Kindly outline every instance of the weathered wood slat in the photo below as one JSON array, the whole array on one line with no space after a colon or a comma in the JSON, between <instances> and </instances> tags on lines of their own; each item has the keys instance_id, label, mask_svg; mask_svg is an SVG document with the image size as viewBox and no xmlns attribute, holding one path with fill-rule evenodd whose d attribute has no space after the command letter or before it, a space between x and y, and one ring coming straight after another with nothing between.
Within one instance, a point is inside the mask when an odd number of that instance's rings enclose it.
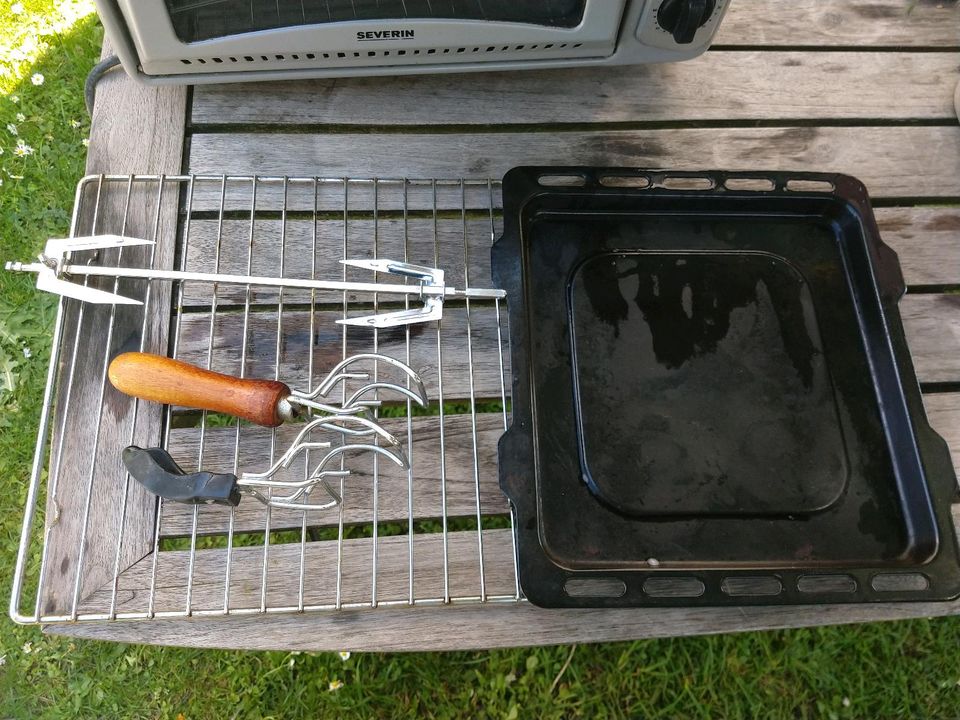
<instances>
[{"instance_id":1,"label":"weathered wood slat","mask_svg":"<svg viewBox=\"0 0 960 720\"><path fill-rule=\"evenodd\" d=\"M415 521L442 517L444 510L443 493L447 517L475 517L477 504L476 482L473 470L473 426L469 415L445 417L444 441L441 447L439 417L412 418L412 453L408 448L407 420L383 419L380 424L401 441L403 451L413 463L412 508ZM199 454L199 431L194 428L173 430L170 440L171 453L183 468L196 468L201 461L204 469L232 472L237 433L234 428L219 427L206 429L202 460ZM509 508L497 482L497 442L504 428L503 414L480 414L477 419L477 436L480 500L481 511L486 515L506 514ZM349 458L347 465L352 474L344 483L343 523L348 524L373 522L373 461L369 456ZM381 458L378 464L378 522L408 522L408 473L401 468ZM241 429L239 464L240 470L259 471L269 466L271 435L270 429L246 426ZM160 531L164 537L190 535L193 527L193 507L175 503L164 503ZM233 528L236 533L263 531L268 509L248 497L235 510ZM227 533L231 510L218 506L200 507L197 518L197 532L202 535ZM270 512L270 527L274 530L302 528L303 512L273 508ZM307 527L335 527L340 520L339 511L333 510L307 513ZM276 453L286 449L301 427L296 425L279 427L276 437ZM289 468L277 474L276 479L303 480L304 464L302 456ZM311 467L324 456L320 451L311 454ZM313 497L319 501L321 490Z\"/></svg>"},{"instance_id":2,"label":"weathered wood slat","mask_svg":"<svg viewBox=\"0 0 960 720\"><path fill-rule=\"evenodd\" d=\"M900 309L914 365L921 382L937 382L952 383L960 380L960 294L908 295L901 300Z\"/></svg>"},{"instance_id":3,"label":"weathered wood slat","mask_svg":"<svg viewBox=\"0 0 960 720\"><path fill-rule=\"evenodd\" d=\"M923 396L924 405L929 422L933 429L941 435L949 446L954 463L955 470L960 478L960 393L928 393Z\"/></svg>"},{"instance_id":4,"label":"weathered wood slat","mask_svg":"<svg viewBox=\"0 0 960 720\"><path fill-rule=\"evenodd\" d=\"M46 632L84 638L178 646L315 651L410 651L483 649L567 643L613 642L641 638L669 637L870 622L950 615L960 613L960 601L944 603L874 603L867 605L825 605L780 607L694 608L664 608L609 610L546 610L524 603L356 610L327 613L239 616L220 618L169 619L161 621L132 621L48 626Z\"/></svg>"},{"instance_id":5,"label":"weathered wood slat","mask_svg":"<svg viewBox=\"0 0 960 720\"><path fill-rule=\"evenodd\" d=\"M353 172L332 173L322 166L316 166L304 174L261 172L260 168L245 168L240 174L212 166L196 176L192 191L186 193L185 210L201 211L190 213L195 217L202 213L212 214L224 210L227 215L244 220L248 231L251 207L257 211L257 224L267 213L279 218L284 208L301 213L316 211L330 218L343 220L344 210L349 212L348 222L360 217L387 216L402 218L405 207L412 216L432 217L435 210L438 218L449 220L459 218L463 207L473 213L487 213L500 203L499 181L463 175L432 180L424 174L404 176L398 173L383 173L376 176L364 176ZM348 234L348 241L358 239Z\"/></svg>"},{"instance_id":6,"label":"weathered wood slat","mask_svg":"<svg viewBox=\"0 0 960 720\"><path fill-rule=\"evenodd\" d=\"M952 93L960 58L959 53L785 52L742 51L738 52L710 52L692 61L621 68L587 68L517 73L386 77L351 80L321 80L249 85L197 86L194 96L192 122L204 126L228 124L301 125L492 125L582 123L643 123L722 120L821 119L880 119L953 118ZM391 102L371 102L371 96L391 98Z\"/></svg>"},{"instance_id":7,"label":"weathered wood slat","mask_svg":"<svg viewBox=\"0 0 960 720\"><path fill-rule=\"evenodd\" d=\"M276 376L291 387L302 390L315 386L342 358L342 326L335 324L343 313L329 310L317 312L312 337L310 330L310 312L301 310L285 310L283 314L280 370L276 370L277 314L274 307L270 312L250 313L246 339L243 335L242 311L218 313L215 325L211 370L239 376L243 344L248 348L244 376L272 379ZM469 328L466 309L448 304L441 322L444 400L464 399L470 396L470 378L467 345L469 336L474 356L473 370L476 397L499 398L501 391L500 359L496 309L490 306L471 305ZM409 325L411 354L409 365L421 375L431 401L439 401L440 371L437 360L437 328L436 323ZM177 358L203 367L207 367L210 318L208 313L184 314ZM406 327L378 331L378 352L406 361ZM374 334L365 328L350 328L347 334L347 356L374 350ZM504 307L500 319L504 372L509 376L510 369L507 348L507 318ZM398 373L382 366L380 376L403 380ZM309 377L309 356L312 351L314 366L313 385ZM365 310L352 310L351 316L373 311L372 307ZM350 384L351 392L361 385Z\"/></svg>"},{"instance_id":8,"label":"weathered wood slat","mask_svg":"<svg viewBox=\"0 0 960 720\"><path fill-rule=\"evenodd\" d=\"M414 541L414 599L437 599L446 597L479 597L481 593L478 536L477 532L449 533L447 541L448 565L444 567L442 534L416 535ZM305 605L333 605L337 599L338 542L328 541L305 544L303 601ZM268 607L295 607L299 605L300 543L272 545L268 552L265 600ZM376 597L380 601L404 600L409 597L409 548L407 536L393 536L378 539ZM372 573L373 540L368 538L343 541L340 582L341 603L368 603L373 600ZM227 558L225 549L197 550L193 564L191 607L194 611L223 609ZM264 547L233 548L230 566L230 608L257 608L262 604ZM483 532L484 587L487 595L512 595L516 591L510 530L488 530ZM186 608L190 559L189 551L162 551L157 563L154 607L168 609ZM147 610L153 571L153 557L147 557L127 570L119 583L118 612ZM91 612L103 607L107 589L90 596L82 606Z\"/></svg>"},{"instance_id":9,"label":"weathered wood slat","mask_svg":"<svg viewBox=\"0 0 960 720\"><path fill-rule=\"evenodd\" d=\"M54 436L47 506L47 556L39 609L44 613L70 612L77 581L80 598L112 579L115 569L122 570L149 551L152 544L155 499L131 481L125 507L119 500L123 484L117 481L120 450L130 442L153 443L159 437L161 407L126 402L108 391L101 393L106 354L115 351L133 335L139 337L143 323L143 308L95 306L78 307L72 302L66 315L56 418L62 432ZM110 73L98 87L87 164L87 173L177 173L180 166L186 99L184 88L149 88L133 82L122 73ZM157 224L158 188L134 188L128 198L125 184L105 185L95 226L91 209L97 195L97 183L88 185L82 197L79 234L121 232L157 240L155 267L172 267L177 205L176 192L165 190ZM164 313L155 309L169 306L169 287L158 286L152 290L149 321L146 326L146 347L159 352L165 349L168 324ZM127 249L127 261L134 255L143 263L147 254L146 248ZM105 346L110 321L114 324L110 346ZM131 286L121 282L121 292L131 292ZM108 263L117 254L108 252L103 255ZM122 529L123 541L118 554L118 538ZM62 444L61 462L55 462ZM76 346L76 364L71 361ZM99 427L94 443L94 428Z\"/></svg>"},{"instance_id":10,"label":"weathered wood slat","mask_svg":"<svg viewBox=\"0 0 960 720\"><path fill-rule=\"evenodd\" d=\"M960 208L936 207L892 207L874 209L882 239L897 252L906 283L910 285L943 285L957 283L960 279Z\"/></svg>"},{"instance_id":11,"label":"weathered wood slat","mask_svg":"<svg viewBox=\"0 0 960 720\"><path fill-rule=\"evenodd\" d=\"M936 284L960 283L960 209L940 207L879 208L875 211L883 239L897 251L907 285ZM463 286L463 258L464 224L457 218L443 218L435 224L433 218L392 218L364 219L349 220L347 250L350 258L372 258L375 237L377 241L377 256L401 259L406 256L410 262L433 265L437 253L449 285ZM308 278L341 279L344 223L340 220L287 219L285 230L280 220L264 219L255 223L251 270L254 275L276 275L281 259L281 234L284 240L284 264L287 277ZM251 246L249 221L228 219L221 223L206 219L192 221L186 267L197 272L217 272L217 246L219 241L219 272L245 275ZM492 229L490 218L469 218L465 226L470 258L469 277L473 286L491 286L489 241L503 230L501 219L495 216ZM184 295L185 306L210 306L214 294L210 284L187 283ZM246 289L240 286L219 286L216 295L218 304L243 304L246 299ZM276 303L279 293L268 288L252 288L249 295L253 304ZM286 290L284 301L306 303L312 299L308 291ZM339 303L342 296L334 293L316 293L315 300ZM363 273L350 271L350 278L362 279ZM347 295L350 302L360 298L353 293Z\"/></svg>"},{"instance_id":12,"label":"weathered wood slat","mask_svg":"<svg viewBox=\"0 0 960 720\"><path fill-rule=\"evenodd\" d=\"M943 198L960 197L960 126L908 127L802 127L778 128L678 129L594 132L419 134L412 135L374 134L199 134L192 138L189 166L192 172L309 175L318 172L336 175L434 177L499 177L513 166L529 164L584 164L682 169L723 168L731 170L784 169L850 173L864 182L874 198L925 196Z\"/></svg>"},{"instance_id":13,"label":"weathered wood slat","mask_svg":"<svg viewBox=\"0 0 960 720\"><path fill-rule=\"evenodd\" d=\"M205 220L191 222L187 269L199 272L217 272L246 275L249 261L253 275L276 276L282 263L287 277L341 280L343 271L344 225L343 220L288 219L285 224L275 219L258 220L254 229L254 242L250 243L249 220ZM464 242L470 262L468 270L470 283L476 287L490 287L490 248L493 235L502 232L500 217L492 218L488 217L445 217L435 221L430 217L370 219L366 218L352 219L347 222L347 256L352 259L383 257L443 268L447 286L464 287ZM211 305L213 288L207 283L186 283L184 301L186 306ZM246 299L246 287L222 284L216 291L218 304L243 304ZM250 299L253 304L276 303L279 295L275 288L258 287L250 289ZM286 289L283 296L286 303L310 303L311 291ZM341 304L342 293L316 292L314 301ZM370 282L374 274L350 268L347 279ZM372 302L372 295L348 293L348 301ZM384 281L403 283L403 278L378 275Z\"/></svg>"},{"instance_id":14,"label":"weathered wood slat","mask_svg":"<svg viewBox=\"0 0 960 720\"><path fill-rule=\"evenodd\" d=\"M799 0L785 4L779 0L749 0L732 3L715 39L715 44L722 46L809 46L814 48L839 47L960 47L960 6L956 2L896 0L858 0L825 3L820 0Z\"/></svg>"}]
</instances>

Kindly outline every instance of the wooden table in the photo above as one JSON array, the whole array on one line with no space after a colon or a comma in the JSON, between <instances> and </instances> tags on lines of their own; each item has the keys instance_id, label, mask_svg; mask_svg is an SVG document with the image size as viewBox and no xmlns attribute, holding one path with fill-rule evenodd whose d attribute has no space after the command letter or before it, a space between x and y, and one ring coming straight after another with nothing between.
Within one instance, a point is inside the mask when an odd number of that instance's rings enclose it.
<instances>
[{"instance_id":1,"label":"wooden table","mask_svg":"<svg viewBox=\"0 0 960 720\"><path fill-rule=\"evenodd\" d=\"M378 177L497 178L517 164L575 164L698 169L749 169L839 171L860 177L871 193L884 240L898 252L910 291L900 306L931 423L947 440L960 467L960 241L960 129L953 108L954 89L960 77L960 8L952 2L777 0L734 1L713 48L700 59L671 65L499 74L435 76L168 88L140 87L119 73L109 74L99 86L88 160L90 173L176 173ZM84 637L165 644L249 648L391 650L446 649L615 640L947 615L960 611L959 602L698 609L543 611L522 602L131 620L48 625L48 632ZM152 518L145 514L116 562L133 572L151 548ZM79 592L81 598L105 592L101 570L115 559L98 559L93 536ZM484 549L491 567L508 563L511 548L501 532ZM163 228L162 262L171 263L173 229ZM74 530L68 517L56 529L64 546ZM157 431L160 416L144 419L146 437ZM64 606L55 592L45 601L50 612ZM158 321L153 338L161 347L168 337ZM485 465L484 487L496 489L496 479ZM51 556L50 567L66 570L70 562ZM69 502L70 488L63 480L60 503ZM99 492L85 500L99 508Z\"/></svg>"}]
</instances>

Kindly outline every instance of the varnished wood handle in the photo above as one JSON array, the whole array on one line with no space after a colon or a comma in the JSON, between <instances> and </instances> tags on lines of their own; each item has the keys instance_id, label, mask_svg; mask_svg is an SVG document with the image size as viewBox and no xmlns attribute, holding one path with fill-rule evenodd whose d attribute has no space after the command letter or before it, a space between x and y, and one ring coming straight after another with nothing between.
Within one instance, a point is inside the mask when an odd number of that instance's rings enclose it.
<instances>
[{"instance_id":1,"label":"varnished wood handle","mask_svg":"<svg viewBox=\"0 0 960 720\"><path fill-rule=\"evenodd\" d=\"M266 380L243 379L207 370L171 358L145 353L129 352L117 356L110 364L108 374L112 385L125 394L155 402L225 413L249 420L257 424L270 427L280 425L283 420L277 405L291 393L289 387L282 382Z\"/></svg>"}]
</instances>

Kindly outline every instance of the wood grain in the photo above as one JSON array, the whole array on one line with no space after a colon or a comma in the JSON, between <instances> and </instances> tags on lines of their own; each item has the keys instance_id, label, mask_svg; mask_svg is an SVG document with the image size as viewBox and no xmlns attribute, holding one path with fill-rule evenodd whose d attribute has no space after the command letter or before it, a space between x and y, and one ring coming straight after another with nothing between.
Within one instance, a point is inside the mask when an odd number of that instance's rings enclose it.
<instances>
[{"instance_id":1,"label":"wood grain","mask_svg":"<svg viewBox=\"0 0 960 720\"><path fill-rule=\"evenodd\" d=\"M960 125L938 127L815 127L704 129L672 129L633 131L524 133L520 132L390 134L201 134L192 138L189 166L192 172L310 175L317 172L335 175L407 177L498 177L516 165L580 164L637 167L666 167L679 170L718 168L733 170L781 169L849 173L864 181L873 198L902 197L960 198Z\"/></svg>"},{"instance_id":2,"label":"wood grain","mask_svg":"<svg viewBox=\"0 0 960 720\"><path fill-rule=\"evenodd\" d=\"M134 82L120 69L105 74L98 84L86 164L86 173L141 174L163 173L174 174L179 173L182 155L187 92L185 87L149 86ZM105 40L103 56L111 55L109 40Z\"/></svg>"},{"instance_id":3,"label":"wood grain","mask_svg":"<svg viewBox=\"0 0 960 720\"><path fill-rule=\"evenodd\" d=\"M375 222L372 218L332 219L293 218L282 221L268 218L256 221L251 242L249 220L197 219L191 222L187 266L192 271L245 274L249 266L254 275L276 275L282 263L287 277L341 280L344 268L339 262L345 252L351 259L388 258L444 268L446 285L462 288L465 284L464 255L469 258L468 275L472 287L490 287L490 249L493 238L502 231L501 219L487 213L485 217L446 216L435 220L430 217L381 217ZM283 295L285 303L330 303L342 305L343 293L333 292L285 289ZM214 298L210 283L187 283L183 300L186 307L210 306ZM216 289L217 304L243 304L248 296L244 286L220 285ZM252 304L277 303L279 291L266 287L252 287L248 293ZM346 279L367 282L376 278L371 272L349 268ZM349 292L348 301L372 302L372 295ZM403 283L403 278L380 274L376 280Z\"/></svg>"},{"instance_id":4,"label":"wood grain","mask_svg":"<svg viewBox=\"0 0 960 720\"><path fill-rule=\"evenodd\" d=\"M161 407L126 402L103 388L107 359L143 331L146 348L165 352L168 322L160 308L169 307L169 288L159 285L151 290L148 321L144 326L142 308L68 305L64 328L56 414L58 431L53 435L45 535L48 551L39 590L41 613L70 612L74 599L111 582L116 570L122 570L149 551L153 538L155 499L135 483L125 483L118 455L129 442L154 445L159 440ZM99 84L87 160L87 173L177 173L180 169L186 100L185 88L148 88L136 84L120 72L110 72ZM154 267L171 268L176 230L176 192L150 187L103 184L95 180L87 184L80 198L78 235L112 232L157 239ZM148 248L127 249L124 261L146 261ZM119 292L144 298L144 289L121 282ZM116 262L118 254L104 253L103 263ZM91 211L99 195L100 210Z\"/></svg>"},{"instance_id":5,"label":"wood grain","mask_svg":"<svg viewBox=\"0 0 960 720\"><path fill-rule=\"evenodd\" d=\"M956 472L960 478L960 393L928 393L923 396L924 404L929 422L932 428L943 437L950 449Z\"/></svg>"},{"instance_id":6,"label":"wood grain","mask_svg":"<svg viewBox=\"0 0 960 720\"><path fill-rule=\"evenodd\" d=\"M305 605L335 605L339 586L341 603L348 604L404 600L409 598L409 538L403 535L378 539L376 592L374 596L372 561L374 543L370 537L343 541L338 584L338 542L332 541L305 543L303 565L304 586L302 600ZM118 612L144 612L148 607L151 584L155 589L156 608L187 608L188 586L192 611L223 609L227 558L226 549L197 550L192 562L192 584L184 583L191 566L190 551L161 551L154 580L152 558L148 556L127 570L121 579L118 594ZM260 547L234 547L230 556L230 609L260 608L264 594L263 565L266 554L267 574L265 593L267 607L298 607L300 600L301 544L297 542ZM413 539L414 600L479 597L481 593L478 533L465 531L449 533L446 541L448 562L444 565L444 540L441 534L417 535ZM484 586L487 595L513 596L516 585L512 561L502 562L512 554L510 530L485 530L483 534ZM80 611L94 611L103 606L108 590L89 596Z\"/></svg>"},{"instance_id":7,"label":"wood grain","mask_svg":"<svg viewBox=\"0 0 960 720\"><path fill-rule=\"evenodd\" d=\"M831 47L928 47L960 47L960 5L954 0L919 0L852 0L825 3L820 0L799 0L785 4L779 0L749 0L732 3L715 39L715 44L722 46L765 46L775 50L780 46L808 46L814 50Z\"/></svg>"},{"instance_id":8,"label":"wood grain","mask_svg":"<svg viewBox=\"0 0 960 720\"><path fill-rule=\"evenodd\" d=\"M639 638L673 637L935 617L960 613L960 603L875 603L868 605L820 605L816 606L671 609L663 608L611 610L543 610L525 602L482 605L460 605L339 611L335 613L317 613L135 621L48 626L46 632L77 637L175 646L316 651L411 651L484 649L568 643L613 642Z\"/></svg>"},{"instance_id":9,"label":"wood grain","mask_svg":"<svg viewBox=\"0 0 960 720\"><path fill-rule=\"evenodd\" d=\"M958 283L960 277L960 207L900 207L878 208L874 210L883 241L893 248L898 254L905 281L909 285L944 285Z\"/></svg>"},{"instance_id":10,"label":"wood grain","mask_svg":"<svg viewBox=\"0 0 960 720\"><path fill-rule=\"evenodd\" d=\"M304 391L317 385L342 358L342 326L335 324L343 313L331 310L317 310L311 332L310 311L295 309L283 309L279 364L276 353L277 315L270 306L263 306L271 312L254 312L249 315L245 336L242 310L219 311L215 317L211 369L228 374L254 378L278 378L294 389ZM467 349L468 339L474 353L473 386L477 397L499 398L501 391L500 350L502 346L504 371L508 378L510 369L507 345L505 308L501 313L498 343L498 316L494 307L471 304L469 324L465 307L448 304L440 324L442 367L437 361L437 323L410 325L410 365L422 378L431 402L439 402L441 380L444 401L469 398L471 381ZM406 348L407 328L380 330L376 336L365 328L352 328L347 334L346 356L373 351L375 338L378 352L407 362ZM206 366L211 321L208 313L194 312L183 317L178 358L196 365ZM404 383L404 376L380 363L380 378ZM362 386L362 381L348 382L350 394ZM371 306L365 310L352 310L351 316L374 311ZM241 368L244 344L248 348L245 363ZM382 399L402 399L384 392ZM311 382L310 356L313 360L313 377Z\"/></svg>"},{"instance_id":11,"label":"wood grain","mask_svg":"<svg viewBox=\"0 0 960 720\"><path fill-rule=\"evenodd\" d=\"M194 96L192 122L205 127L235 124L286 125L406 126L411 125L503 126L516 124L613 123L639 126L666 122L739 121L799 119L943 119L953 119L952 94L960 61L960 53L788 52L741 51L737 52L710 52L691 61L620 68L599 67L513 73L499 73L298 81L269 84L265 86L231 85L197 86ZM390 95L391 103L371 102L370 97Z\"/></svg>"}]
</instances>

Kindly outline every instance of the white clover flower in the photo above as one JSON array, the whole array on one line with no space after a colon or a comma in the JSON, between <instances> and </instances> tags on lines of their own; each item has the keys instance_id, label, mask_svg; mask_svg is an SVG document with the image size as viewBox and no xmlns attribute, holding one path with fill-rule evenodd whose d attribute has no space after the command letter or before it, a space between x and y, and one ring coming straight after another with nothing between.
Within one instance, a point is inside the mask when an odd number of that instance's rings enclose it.
<instances>
[{"instance_id":1,"label":"white clover flower","mask_svg":"<svg viewBox=\"0 0 960 720\"><path fill-rule=\"evenodd\" d=\"M16 118L18 122L24 122L26 119L25 115L22 113L16 113Z\"/></svg>"},{"instance_id":2,"label":"white clover flower","mask_svg":"<svg viewBox=\"0 0 960 720\"><path fill-rule=\"evenodd\" d=\"M847 697L843 697L842 699L842 703L843 707L850 707L851 703L851 700Z\"/></svg>"},{"instance_id":3,"label":"white clover flower","mask_svg":"<svg viewBox=\"0 0 960 720\"><path fill-rule=\"evenodd\" d=\"M71 128L76 129L80 128L81 126L81 122L75 119L71 120L69 124Z\"/></svg>"},{"instance_id":4,"label":"white clover flower","mask_svg":"<svg viewBox=\"0 0 960 720\"><path fill-rule=\"evenodd\" d=\"M31 155L34 153L34 148L28 145L22 141L19 141L13 152L18 157L23 157Z\"/></svg>"},{"instance_id":5,"label":"white clover flower","mask_svg":"<svg viewBox=\"0 0 960 720\"><path fill-rule=\"evenodd\" d=\"M45 78L43 74L39 73L34 73L31 77L31 81L34 86L39 86L44 84Z\"/></svg>"},{"instance_id":6,"label":"white clover flower","mask_svg":"<svg viewBox=\"0 0 960 720\"><path fill-rule=\"evenodd\" d=\"M19 103L20 99L18 95L11 95L10 98L11 102L15 104Z\"/></svg>"},{"instance_id":7,"label":"white clover flower","mask_svg":"<svg viewBox=\"0 0 960 720\"><path fill-rule=\"evenodd\" d=\"M89 138L85 138L81 140L83 147L88 147L90 143L90 142Z\"/></svg>"},{"instance_id":8,"label":"white clover flower","mask_svg":"<svg viewBox=\"0 0 960 720\"><path fill-rule=\"evenodd\" d=\"M338 653L341 660L345 662L346 661L351 657L351 653L348 651L341 651Z\"/></svg>"},{"instance_id":9,"label":"white clover flower","mask_svg":"<svg viewBox=\"0 0 960 720\"><path fill-rule=\"evenodd\" d=\"M24 10L22 3L17 2L10 5L10 12L15 15L23 14Z\"/></svg>"},{"instance_id":10,"label":"white clover flower","mask_svg":"<svg viewBox=\"0 0 960 720\"><path fill-rule=\"evenodd\" d=\"M23 356L28 359L32 357L32 352L29 347L23 347L22 350Z\"/></svg>"},{"instance_id":11,"label":"white clover flower","mask_svg":"<svg viewBox=\"0 0 960 720\"><path fill-rule=\"evenodd\" d=\"M32 642L28 641L22 646L22 650L25 654L29 654L33 651Z\"/></svg>"},{"instance_id":12,"label":"white clover flower","mask_svg":"<svg viewBox=\"0 0 960 720\"><path fill-rule=\"evenodd\" d=\"M8 123L6 128L9 133L14 136L18 136L18 131L17 126L12 123Z\"/></svg>"}]
</instances>

